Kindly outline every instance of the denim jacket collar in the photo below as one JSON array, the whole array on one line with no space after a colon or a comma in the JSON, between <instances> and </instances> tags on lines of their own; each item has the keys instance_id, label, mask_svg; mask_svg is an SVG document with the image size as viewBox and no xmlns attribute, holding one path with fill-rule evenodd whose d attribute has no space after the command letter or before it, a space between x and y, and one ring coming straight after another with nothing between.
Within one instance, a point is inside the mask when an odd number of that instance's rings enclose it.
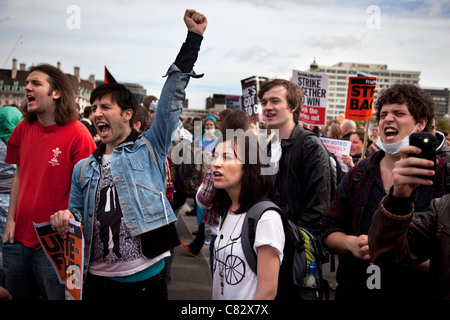
<instances>
[{"instance_id":1,"label":"denim jacket collar","mask_svg":"<svg viewBox=\"0 0 450 320\"><path fill-rule=\"evenodd\" d=\"M98 163L101 163L102 156L104 155L106 149L106 145L101 142L100 143L95 151L94 149L93 155L95 159ZM139 137L141 133L137 131L137 130L133 128L131 132L127 138L118 145L120 146L128 142L132 142L136 141Z\"/></svg>"}]
</instances>

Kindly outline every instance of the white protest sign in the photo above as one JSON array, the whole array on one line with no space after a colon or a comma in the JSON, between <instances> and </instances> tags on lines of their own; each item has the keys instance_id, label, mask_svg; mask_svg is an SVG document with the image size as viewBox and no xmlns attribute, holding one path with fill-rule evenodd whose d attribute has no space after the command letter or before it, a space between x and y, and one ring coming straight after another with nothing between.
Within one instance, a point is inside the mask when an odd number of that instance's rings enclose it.
<instances>
[{"instance_id":1,"label":"white protest sign","mask_svg":"<svg viewBox=\"0 0 450 320\"><path fill-rule=\"evenodd\" d=\"M350 141L333 139L325 138L322 137L320 138L327 150L335 155L341 165L342 171L347 172L348 170L348 166L344 163L342 159L342 155L350 155L350 151L351 143Z\"/></svg>"},{"instance_id":2,"label":"white protest sign","mask_svg":"<svg viewBox=\"0 0 450 320\"><path fill-rule=\"evenodd\" d=\"M237 109L241 109L241 96L232 96L229 95L225 96L225 103L226 109L231 109L235 110Z\"/></svg>"},{"instance_id":3,"label":"white protest sign","mask_svg":"<svg viewBox=\"0 0 450 320\"><path fill-rule=\"evenodd\" d=\"M303 105L300 112L300 121L305 124L317 126L326 126L326 116L328 92L329 76L325 73L306 72L295 70L293 70L293 78L294 82L298 83L302 89L303 93Z\"/></svg>"}]
</instances>

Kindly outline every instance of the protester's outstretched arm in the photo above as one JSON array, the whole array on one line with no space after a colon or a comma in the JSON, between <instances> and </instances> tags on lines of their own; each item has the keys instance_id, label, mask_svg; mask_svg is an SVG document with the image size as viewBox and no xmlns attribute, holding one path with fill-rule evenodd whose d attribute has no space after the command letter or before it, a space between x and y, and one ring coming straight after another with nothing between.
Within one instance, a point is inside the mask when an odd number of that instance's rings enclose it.
<instances>
[{"instance_id":1,"label":"protester's outstretched arm","mask_svg":"<svg viewBox=\"0 0 450 320\"><path fill-rule=\"evenodd\" d=\"M194 10L189 10L185 12L184 19L188 32L186 40L183 44L174 62L175 67L172 65L167 74L168 77L165 83L158 102L158 106L152 126L147 130L144 134L151 143L156 154L163 156L158 160L161 168L166 161L166 157L172 144L172 134L176 129L180 115L182 111L182 105L185 100L185 90L188 84L190 77L201 77L193 73L194 64L197 60L204 32L207 25L206 17Z\"/></svg>"},{"instance_id":2,"label":"protester's outstretched arm","mask_svg":"<svg viewBox=\"0 0 450 320\"><path fill-rule=\"evenodd\" d=\"M187 9L185 12L184 19L186 25L188 29L188 31L194 32L200 35L204 35L203 34L206 29L207 25L207 20L205 16L195 10L191 9Z\"/></svg>"},{"instance_id":3,"label":"protester's outstretched arm","mask_svg":"<svg viewBox=\"0 0 450 320\"><path fill-rule=\"evenodd\" d=\"M188 34L186 40L183 44L176 58L175 64L179 69L182 73L189 73L193 70L194 64L198 58L198 54L203 37L205 31L207 26L207 20L205 16L196 11L191 9L187 9L185 13L184 18L185 23L188 30Z\"/></svg>"}]
</instances>

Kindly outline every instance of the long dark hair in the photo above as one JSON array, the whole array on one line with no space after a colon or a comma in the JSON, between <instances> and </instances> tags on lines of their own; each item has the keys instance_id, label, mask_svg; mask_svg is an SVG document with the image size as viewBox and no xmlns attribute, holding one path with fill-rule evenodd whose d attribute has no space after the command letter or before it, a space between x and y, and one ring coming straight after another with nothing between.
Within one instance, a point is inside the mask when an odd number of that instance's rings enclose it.
<instances>
[{"instance_id":1,"label":"long dark hair","mask_svg":"<svg viewBox=\"0 0 450 320\"><path fill-rule=\"evenodd\" d=\"M35 71L39 71L45 73L48 77L47 81L49 82L51 90L49 95L55 90L60 91L60 97L55 100L56 107L55 108L55 121L59 126L66 125L71 120L78 120L79 116L78 106L75 100L74 88L72 85L70 78L59 69L49 64L38 64L40 65L30 67L28 75ZM26 105L23 110L23 118L32 124L37 118L36 114L28 112Z\"/></svg>"},{"instance_id":2,"label":"long dark hair","mask_svg":"<svg viewBox=\"0 0 450 320\"><path fill-rule=\"evenodd\" d=\"M225 131L222 139L223 143L228 140L233 141L234 149L234 154L240 159L243 164L243 174L241 178L241 188L239 198L240 208L234 212L236 214L246 213L255 202L263 198L274 200L274 189L270 175L263 175L262 170L264 166L261 161L259 149L259 144L256 135L248 131L244 133L243 130L237 130L244 134L235 133L230 135ZM225 189L218 189L214 188L212 199L212 207L213 211L218 213L223 216L225 212L231 206L231 199Z\"/></svg>"}]
</instances>

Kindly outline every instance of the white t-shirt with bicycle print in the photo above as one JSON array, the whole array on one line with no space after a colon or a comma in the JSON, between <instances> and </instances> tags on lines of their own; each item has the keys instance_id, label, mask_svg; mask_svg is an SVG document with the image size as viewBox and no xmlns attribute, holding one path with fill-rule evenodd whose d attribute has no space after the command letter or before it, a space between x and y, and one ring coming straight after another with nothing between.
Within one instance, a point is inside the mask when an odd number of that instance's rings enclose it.
<instances>
[{"instance_id":1,"label":"white t-shirt with bicycle print","mask_svg":"<svg viewBox=\"0 0 450 320\"><path fill-rule=\"evenodd\" d=\"M248 300L253 299L257 289L258 283L257 275L252 271L245 258L241 243L241 238L242 226L246 213L242 214L232 214L228 213L221 229L217 231L217 236L214 246L213 279L212 300ZM256 231L254 248L256 252L258 247L268 245L277 249L281 265L283 257L283 251L285 239L282 222L278 212L269 210L262 215L257 227Z\"/></svg>"}]
</instances>

